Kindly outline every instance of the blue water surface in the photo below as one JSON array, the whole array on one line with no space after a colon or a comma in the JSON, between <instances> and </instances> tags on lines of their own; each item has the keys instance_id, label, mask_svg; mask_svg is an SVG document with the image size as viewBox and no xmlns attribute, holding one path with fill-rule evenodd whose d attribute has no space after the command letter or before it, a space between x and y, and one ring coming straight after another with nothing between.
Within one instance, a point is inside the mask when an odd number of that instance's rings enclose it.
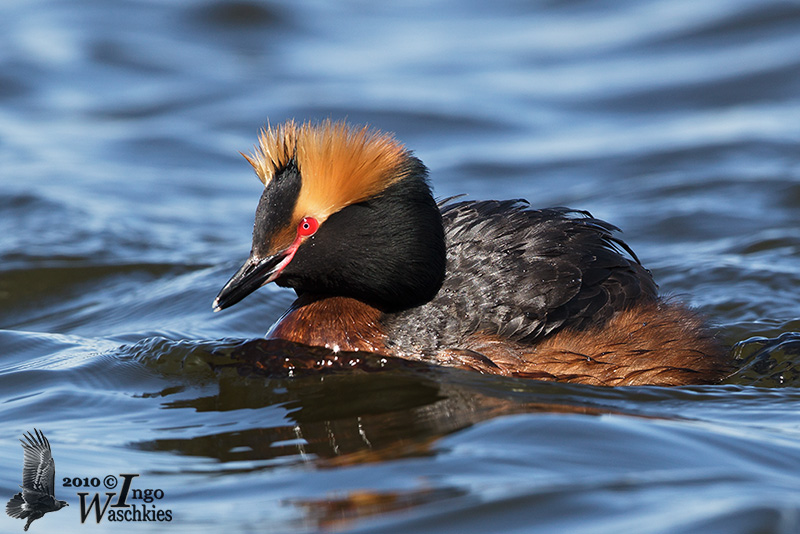
<instances>
[{"instance_id":1,"label":"blue water surface","mask_svg":"<svg viewBox=\"0 0 800 534\"><path fill-rule=\"evenodd\" d=\"M23 432L39 428L50 438L56 463L56 494L71 505L34 522L29 532L304 532L797 533L800 527L800 3L780 0L446 1L397 3L300 1L12 0L0 5L0 422L0 498L11 498L21 482ZM211 300L249 252L253 214L262 186L238 152L249 152L261 127L290 120L344 119L392 132L428 165L437 197L527 198L536 206L567 205L614 223L665 291L707 314L741 366L723 385L668 388L604 388L490 377L464 371L372 362L363 370L279 376L229 366L238 347L263 335L293 300L292 292L269 285L232 309L214 315ZM161 489L162 499L131 501L140 510L170 510L171 520L81 522L80 492L105 496L105 477L135 474L134 489ZM23 522L2 515L1 532L21 532Z\"/></svg>"}]
</instances>

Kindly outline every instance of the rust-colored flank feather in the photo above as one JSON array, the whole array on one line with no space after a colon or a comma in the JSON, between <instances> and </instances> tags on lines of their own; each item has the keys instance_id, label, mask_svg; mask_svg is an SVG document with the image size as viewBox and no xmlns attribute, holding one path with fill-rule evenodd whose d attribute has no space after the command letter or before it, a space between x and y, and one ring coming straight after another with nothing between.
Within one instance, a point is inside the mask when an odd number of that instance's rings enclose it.
<instances>
[{"instance_id":1,"label":"rust-colored flank feather","mask_svg":"<svg viewBox=\"0 0 800 534\"><path fill-rule=\"evenodd\" d=\"M313 215L322 222L330 215L344 207L367 199L374 196L405 177L400 168L409 155L409 151L390 134L371 130L368 126L354 127L342 122L324 121L320 123L304 123L300 126L293 120L280 125L265 127L261 132L258 144L251 155L243 154L265 186L293 159L303 177L303 187L300 192L295 211L300 216Z\"/></svg>"}]
</instances>

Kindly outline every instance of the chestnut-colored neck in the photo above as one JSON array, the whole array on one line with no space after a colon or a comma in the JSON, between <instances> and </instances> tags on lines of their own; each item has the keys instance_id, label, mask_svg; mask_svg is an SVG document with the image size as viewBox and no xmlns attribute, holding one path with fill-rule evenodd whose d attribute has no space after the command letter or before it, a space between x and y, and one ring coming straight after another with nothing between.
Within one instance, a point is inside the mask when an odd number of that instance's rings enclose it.
<instances>
[{"instance_id":1,"label":"chestnut-colored neck","mask_svg":"<svg viewBox=\"0 0 800 534\"><path fill-rule=\"evenodd\" d=\"M336 352L340 351L353 352L359 351L382 352L385 347L385 336L380 327L379 321L381 314L379 310L353 298L336 296L332 297L322 297L305 294L297 299L287 313L275 324L266 336L271 339L279 339L312 346L320 346Z\"/></svg>"}]
</instances>

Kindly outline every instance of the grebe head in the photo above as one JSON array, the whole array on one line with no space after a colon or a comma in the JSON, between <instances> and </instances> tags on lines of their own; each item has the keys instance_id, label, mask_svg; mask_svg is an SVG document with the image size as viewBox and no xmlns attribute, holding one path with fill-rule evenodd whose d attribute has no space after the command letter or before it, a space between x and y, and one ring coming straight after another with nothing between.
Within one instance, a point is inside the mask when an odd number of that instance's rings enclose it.
<instances>
[{"instance_id":1,"label":"grebe head","mask_svg":"<svg viewBox=\"0 0 800 534\"><path fill-rule=\"evenodd\" d=\"M298 294L309 293L327 296L345 296L358 299L385 311L395 311L422 304L432 298L441 286L445 270L445 248L441 215L431 193L424 165L390 135L338 122L299 125L292 121L282 125L264 128L253 153L245 156L265 186L256 210L251 256L221 290L214 302L215 312L230 306L272 280L281 286L294 288Z\"/></svg>"}]
</instances>

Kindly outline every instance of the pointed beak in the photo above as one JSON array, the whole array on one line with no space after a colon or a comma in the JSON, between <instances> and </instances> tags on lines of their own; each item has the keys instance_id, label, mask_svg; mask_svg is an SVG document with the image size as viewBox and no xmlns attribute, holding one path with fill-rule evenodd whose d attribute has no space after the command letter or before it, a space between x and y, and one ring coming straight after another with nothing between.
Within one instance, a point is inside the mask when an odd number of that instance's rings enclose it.
<instances>
[{"instance_id":1,"label":"pointed beak","mask_svg":"<svg viewBox=\"0 0 800 534\"><path fill-rule=\"evenodd\" d=\"M264 285L272 281L279 276L284 267L289 263L293 254L289 255L285 250L274 255L261 259L251 256L244 264L231 278L225 285L214 300L213 307L215 313L235 304Z\"/></svg>"}]
</instances>

